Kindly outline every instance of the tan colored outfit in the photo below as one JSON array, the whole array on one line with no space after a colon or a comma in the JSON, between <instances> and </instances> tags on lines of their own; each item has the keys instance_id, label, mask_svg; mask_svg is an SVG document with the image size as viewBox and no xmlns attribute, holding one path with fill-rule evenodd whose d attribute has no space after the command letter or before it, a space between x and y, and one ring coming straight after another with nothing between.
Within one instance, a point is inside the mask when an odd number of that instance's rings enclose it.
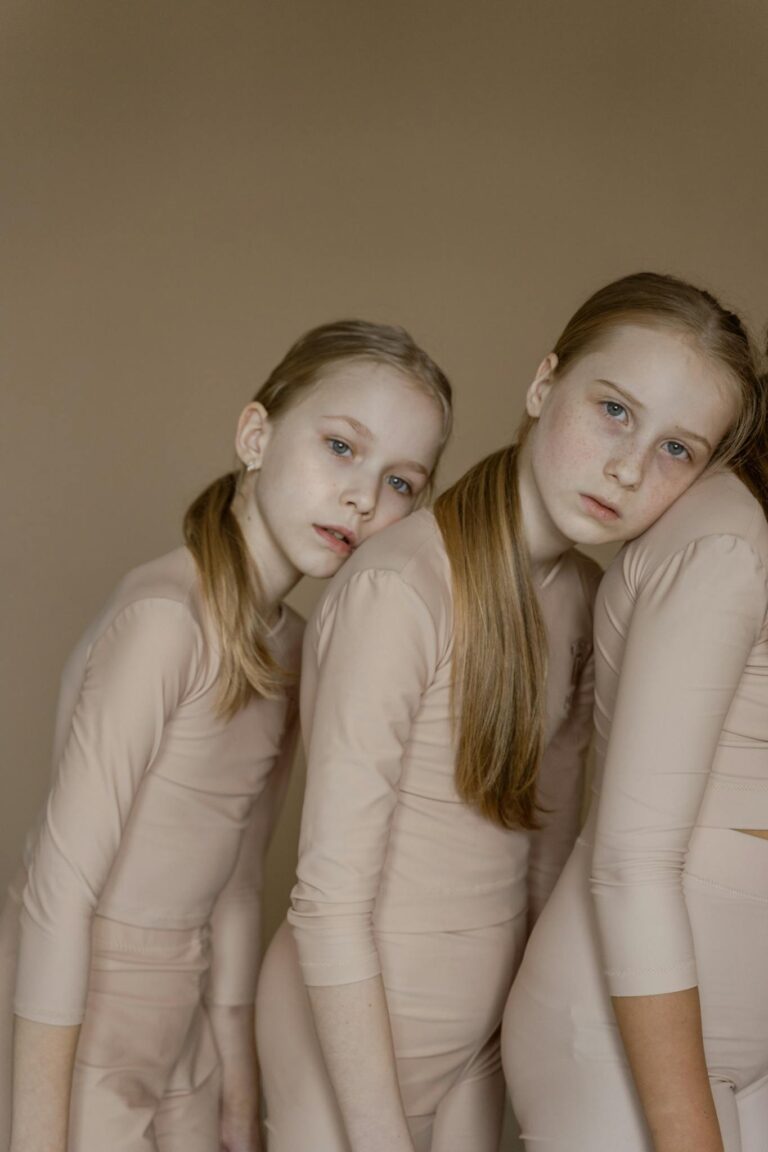
<instances>
[{"instance_id":1,"label":"tan colored outfit","mask_svg":"<svg viewBox=\"0 0 768 1152\"><path fill-rule=\"evenodd\" d=\"M727 1152L741 1150L735 1091L746 1090L768 1072L768 842L733 829L768 829L768 526L758 504L735 477L723 472L701 479L643 536L628 545L610 567L598 594L595 616L597 771L593 812L529 944L505 1014L503 1053L512 1098L528 1147L562 1152L648 1152L652 1148L610 1006L610 996L655 995L699 986L707 1062Z\"/></svg>"},{"instance_id":2,"label":"tan colored outfit","mask_svg":"<svg viewBox=\"0 0 768 1152\"><path fill-rule=\"evenodd\" d=\"M402 1094L416 1147L442 1152L471 1146L475 1152L497 1147L503 1102L497 1031L505 998L525 938L527 911L538 912L555 880L575 836L584 755L591 729L591 606L599 571L587 558L569 552L549 574L539 595L551 635L546 754L542 772L542 803L551 811L545 830L533 836L500 828L460 801L454 782L455 747L451 708L453 610L449 561L433 515L424 509L366 542L333 580L308 625L303 657L302 722L308 765L297 882L289 918L299 955L287 930L280 932L265 960L259 989L257 1016L271 1152L335 1152L347 1147L316 1038L299 965L306 985L345 984L383 975Z\"/></svg>"},{"instance_id":3,"label":"tan colored outfit","mask_svg":"<svg viewBox=\"0 0 768 1152\"><path fill-rule=\"evenodd\" d=\"M1 953L14 951L13 934L19 933L14 1009L19 1016L50 1024L82 1024L72 1096L71 1152L218 1149L218 1060L202 1002L236 1005L253 1002L258 965L261 868L276 805L288 780L294 709L290 695L274 702L255 698L230 721L216 714L218 654L206 626L195 565L185 548L130 572L76 648L64 671L55 738L54 774L49 798L37 832L29 837L26 854L27 879L19 917L6 914ZM283 666L298 672L302 622L285 607L272 641Z\"/></svg>"}]
</instances>

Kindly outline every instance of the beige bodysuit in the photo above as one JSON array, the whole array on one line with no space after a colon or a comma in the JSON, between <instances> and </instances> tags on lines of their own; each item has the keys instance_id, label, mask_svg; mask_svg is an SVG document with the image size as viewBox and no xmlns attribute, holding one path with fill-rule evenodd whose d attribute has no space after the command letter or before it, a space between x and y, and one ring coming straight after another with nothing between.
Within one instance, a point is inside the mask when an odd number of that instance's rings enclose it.
<instances>
[{"instance_id":1,"label":"beige bodysuit","mask_svg":"<svg viewBox=\"0 0 768 1152\"><path fill-rule=\"evenodd\" d=\"M746 1091L768 1071L768 842L735 830L768 828L768 527L761 507L734 476L720 472L701 479L646 533L626 547L607 572L598 595L595 618L597 771L592 814L530 943L506 1012L503 1050L512 1099L529 1146L560 1152L647 1152L652 1148L610 1007L610 996L656 995L699 986L707 1063L727 1151L740 1152L736 1093Z\"/></svg>"},{"instance_id":2,"label":"beige bodysuit","mask_svg":"<svg viewBox=\"0 0 768 1152\"><path fill-rule=\"evenodd\" d=\"M503 1098L498 1055L498 1028L503 1004L526 934L526 915L540 910L575 837L584 757L589 738L592 691L591 622L598 567L577 553L567 553L549 573L539 593L550 637L550 666L541 801L547 812L543 830L532 835L500 828L461 801L454 782L455 744L451 708L453 613L450 566L434 516L424 509L366 543L334 578L308 625L303 657L302 722L308 765L298 873L289 919L298 949L284 929L269 951L260 983L257 1013L271 1152L313 1147L328 1152L347 1147L313 1029L304 984L344 984L383 974L403 1099L416 1147L437 1152L460 1146L480 1152L497 1146Z\"/></svg>"},{"instance_id":3,"label":"beige bodysuit","mask_svg":"<svg viewBox=\"0 0 768 1152\"><path fill-rule=\"evenodd\" d=\"M21 903L14 1009L19 1016L49 1024L83 1024L75 1073L71 1143L80 1152L92 1148L152 1148L198 1145L160 1138L164 1096L179 1114L181 1100L213 1075L216 1058L199 1011L202 999L229 1006L253 1002L259 958L260 889L263 855L292 757L296 689L275 702L255 698L230 721L217 715L217 651L203 609L195 563L183 547L128 574L75 649L64 671L55 736L53 780L45 811L25 850L26 877L14 886ZM285 606L271 640L285 668L298 673L303 622ZM154 1117L159 1131L139 1140L141 1125L153 1127ZM4 932L16 931L16 917L5 915Z\"/></svg>"}]
</instances>

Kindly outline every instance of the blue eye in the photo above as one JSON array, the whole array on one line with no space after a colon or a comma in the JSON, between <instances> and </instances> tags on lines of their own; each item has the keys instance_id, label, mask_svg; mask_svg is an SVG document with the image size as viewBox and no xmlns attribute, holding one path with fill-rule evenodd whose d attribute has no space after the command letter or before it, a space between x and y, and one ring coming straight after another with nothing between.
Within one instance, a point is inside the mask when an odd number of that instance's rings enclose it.
<instances>
[{"instance_id":1,"label":"blue eye","mask_svg":"<svg viewBox=\"0 0 768 1152\"><path fill-rule=\"evenodd\" d=\"M397 492L407 496L412 495L412 487L408 482L396 476L391 476L387 478L387 483Z\"/></svg>"},{"instance_id":2,"label":"blue eye","mask_svg":"<svg viewBox=\"0 0 768 1152\"><path fill-rule=\"evenodd\" d=\"M627 410L622 404L612 401L602 401L601 406L606 414L612 419L622 422L628 415Z\"/></svg>"},{"instance_id":3,"label":"blue eye","mask_svg":"<svg viewBox=\"0 0 768 1152\"><path fill-rule=\"evenodd\" d=\"M679 442L673 441L668 441L665 445L668 454L676 459L691 459L690 453L684 445Z\"/></svg>"},{"instance_id":4,"label":"blue eye","mask_svg":"<svg viewBox=\"0 0 768 1152\"><path fill-rule=\"evenodd\" d=\"M334 455L342 457L352 453L349 445L342 440L335 438L328 438L327 443L331 451Z\"/></svg>"}]
</instances>

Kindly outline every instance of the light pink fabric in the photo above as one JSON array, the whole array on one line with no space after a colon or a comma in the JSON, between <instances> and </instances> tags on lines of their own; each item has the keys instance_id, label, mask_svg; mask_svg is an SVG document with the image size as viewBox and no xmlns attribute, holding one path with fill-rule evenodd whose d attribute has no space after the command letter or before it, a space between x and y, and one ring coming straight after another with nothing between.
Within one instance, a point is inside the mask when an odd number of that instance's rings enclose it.
<instances>
[{"instance_id":1,"label":"light pink fabric","mask_svg":"<svg viewBox=\"0 0 768 1152\"><path fill-rule=\"evenodd\" d=\"M230 721L218 715L218 653L202 604L195 564L187 549L179 549L128 574L73 652L63 675L55 738L51 791L36 830L30 834L18 886L24 903L19 917L6 913L1 923L0 954L13 966L18 939L14 1002L16 1014L47 1024L83 1024L84 1038L97 1030L110 998L94 998L92 980L102 961L93 926L111 924L113 933L139 932L132 998L145 983L149 1007L158 995L152 963L141 968L141 957L152 958L169 936L206 933L205 977L198 980L197 999L232 1005L253 1003L258 969L262 865L271 829L287 783L297 727L295 688L279 700L254 699ZM271 640L277 657L288 671L298 672L303 621L285 607ZM132 1060L126 1055L124 1082L114 1068L109 1074L109 1092L130 1111ZM137 1019L125 1013L113 1024L115 1048L130 1052ZM170 1077L177 1057L170 1043L156 1050ZM164 994L172 998L173 966L160 979ZM2 984L9 993L14 977L5 969ZM73 1105L84 1074L76 1078Z\"/></svg>"},{"instance_id":2,"label":"light pink fabric","mask_svg":"<svg viewBox=\"0 0 768 1152\"><path fill-rule=\"evenodd\" d=\"M651 1147L610 1007L610 995L653 995L699 985L707 1060L728 1152L739 1152L740 1139L734 1091L744 1090L768 1071L768 842L731 829L768 828L768 527L759 505L734 477L720 473L699 480L647 534L627 546L608 571L599 591L595 614L597 766L593 812L529 944L506 1011L503 1042L504 1064L514 1105L530 1147L577 1152L647 1152Z\"/></svg>"},{"instance_id":3,"label":"light pink fabric","mask_svg":"<svg viewBox=\"0 0 768 1152\"><path fill-rule=\"evenodd\" d=\"M450 701L453 618L450 567L433 514L422 510L365 544L331 583L308 626L303 658L302 721L309 766L297 880L289 915L306 984L338 984L365 979L381 972L389 1004L399 1080L417 1147L449 1152L472 1130L475 1152L496 1148L501 1112L497 1029L530 909L538 910L570 849L576 830L584 756L591 729L591 608L599 569L584 557L568 553L548 575L539 593L551 640L542 802L547 811L543 829L533 836L497 827L461 801L454 782L455 748ZM333 1120L335 1108L318 1049L307 1042L313 1031L307 997L283 936L268 956L260 985L257 1016L272 1151L309 1147L324 1152L346 1147ZM288 1028L278 1020L277 1007L290 1003L298 1023Z\"/></svg>"},{"instance_id":4,"label":"light pink fabric","mask_svg":"<svg viewBox=\"0 0 768 1152\"><path fill-rule=\"evenodd\" d=\"M165 930L121 925L98 916L94 919L87 1007L78 1046L73 1081L69 1139L71 1152L213 1152L219 1148L219 1059L208 1019L201 1002L210 964L208 931L204 929Z\"/></svg>"},{"instance_id":5,"label":"light pink fabric","mask_svg":"<svg viewBox=\"0 0 768 1152\"><path fill-rule=\"evenodd\" d=\"M380 971L373 929L400 931L468 929L513 919L528 903L528 836L498 827L461 801L454 782L455 744L451 710L453 611L449 562L433 515L423 510L368 542L338 573L312 616L305 639L301 696L302 723L308 764L297 879L289 917L307 984L333 984L365 979ZM540 904L566 858L576 831L579 786L590 728L591 669L585 672L591 651L591 604L597 580L597 565L576 553L568 553L549 575L539 595L551 638L542 803L556 812L534 853L536 900Z\"/></svg>"},{"instance_id":6,"label":"light pink fabric","mask_svg":"<svg viewBox=\"0 0 768 1152\"><path fill-rule=\"evenodd\" d=\"M396 1052L398 1077L415 1152L497 1152L501 1132L504 1094L499 1047L499 1021L508 989L526 939L526 920L523 912L514 921L463 931L420 933L379 932L376 936ZM296 946L287 924L282 926L267 951L259 982L256 1019L263 1088L267 1108L266 1125L269 1152L349 1152L349 1146L314 1027L310 1004L299 966Z\"/></svg>"}]
</instances>

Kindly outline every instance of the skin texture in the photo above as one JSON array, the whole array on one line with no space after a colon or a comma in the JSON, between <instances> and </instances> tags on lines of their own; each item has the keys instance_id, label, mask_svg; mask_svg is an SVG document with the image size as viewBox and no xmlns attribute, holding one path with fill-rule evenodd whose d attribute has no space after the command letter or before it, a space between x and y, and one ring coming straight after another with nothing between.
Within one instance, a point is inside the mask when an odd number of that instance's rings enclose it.
<instances>
[{"instance_id":1,"label":"skin texture","mask_svg":"<svg viewBox=\"0 0 768 1152\"><path fill-rule=\"evenodd\" d=\"M16 1017L14 1029L14 1074L13 1119L10 1152L24 1152L34 1149L38 1152L66 1152L70 1088L75 1052L80 1030L79 1026L50 1026Z\"/></svg>"},{"instance_id":2,"label":"skin texture","mask_svg":"<svg viewBox=\"0 0 768 1152\"><path fill-rule=\"evenodd\" d=\"M330 1078L334 1086L351 1147L357 1152L414 1152L398 1084L390 1025L382 979L377 976L354 984L308 988L311 1005Z\"/></svg>"},{"instance_id":3,"label":"skin texture","mask_svg":"<svg viewBox=\"0 0 768 1152\"><path fill-rule=\"evenodd\" d=\"M642 533L704 471L713 450L735 417L735 399L721 372L694 350L686 338L666 328L628 325L612 330L602 343L559 374L554 354L544 359L528 392L526 409L535 422L520 456L520 485L524 532L534 570L545 571L570 545L619 542ZM385 1148L414 1148L403 1132L404 1110L396 1088L395 1059L386 1014L380 1010L384 995L380 976L357 984L309 988L317 1031L353 1152L376 1152ZM644 1033L639 1067L665 1056ZM616 514L598 515L581 499L584 494L613 504ZM700 1073L694 1091L698 1100L704 1093ZM702 1082L709 1092L705 1069Z\"/></svg>"},{"instance_id":4,"label":"skin texture","mask_svg":"<svg viewBox=\"0 0 768 1152\"><path fill-rule=\"evenodd\" d=\"M638 1092L654 1142L655 1152L723 1152L723 1144L709 1084L701 1031L701 1016L698 989L692 988L681 992L653 996L613 997L612 1003Z\"/></svg>"},{"instance_id":5,"label":"skin texture","mask_svg":"<svg viewBox=\"0 0 768 1152\"><path fill-rule=\"evenodd\" d=\"M276 615L278 603L304 574L326 578L337 572L347 555L316 532L314 525L333 526L353 535L355 544L408 514L427 485L443 443L443 416L436 400L391 368L357 360L331 366L318 382L273 421L258 403L248 405L240 416L235 447L242 462L253 469L244 475L234 507L251 555L256 560L262 580L266 614ZM66 1152L69 1099L79 1028L36 1023L15 1017L12 1152ZM222 1064L222 1152L261 1152L258 1128L258 1083L253 1010L213 1008L211 1017Z\"/></svg>"}]
</instances>

